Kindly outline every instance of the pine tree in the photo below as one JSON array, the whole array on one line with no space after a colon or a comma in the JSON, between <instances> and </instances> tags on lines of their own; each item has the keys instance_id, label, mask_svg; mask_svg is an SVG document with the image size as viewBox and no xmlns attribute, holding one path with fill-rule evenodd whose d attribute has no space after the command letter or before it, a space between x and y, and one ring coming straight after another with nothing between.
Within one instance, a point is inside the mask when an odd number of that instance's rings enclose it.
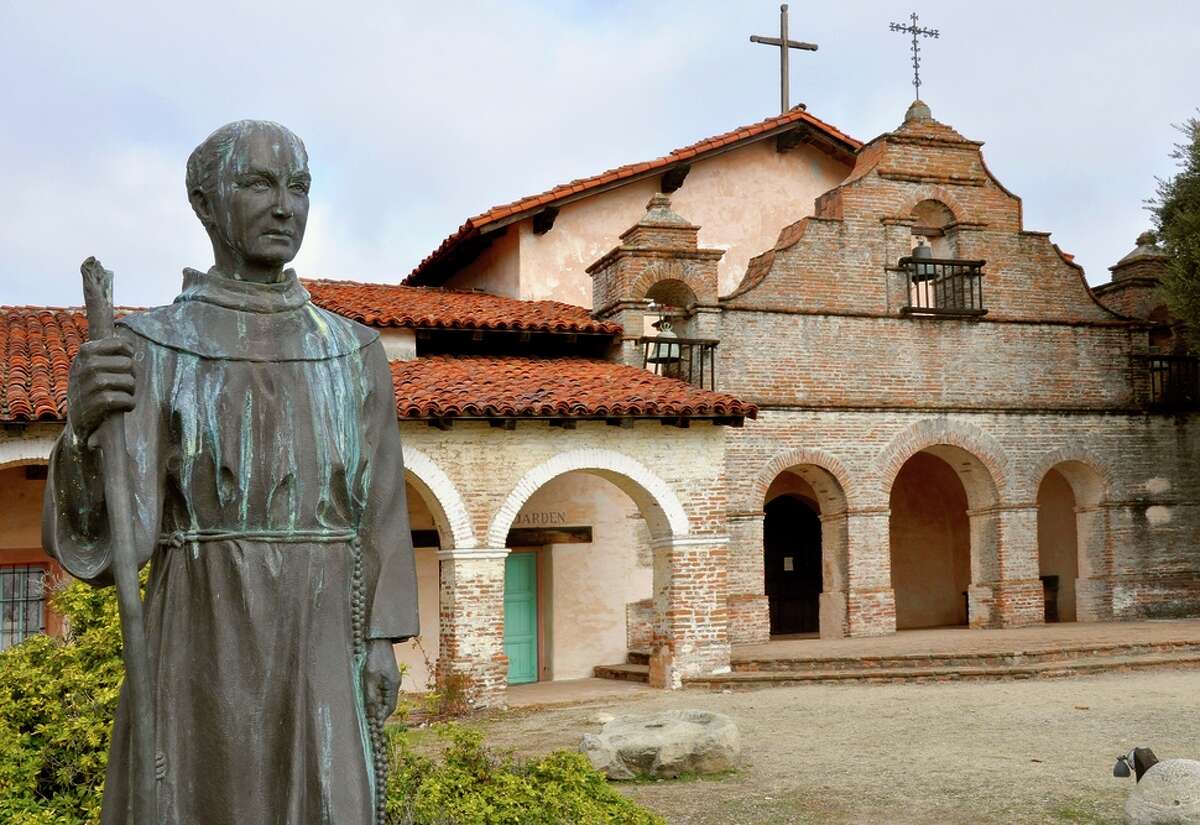
<instances>
[{"instance_id":1,"label":"pine tree","mask_svg":"<svg viewBox=\"0 0 1200 825\"><path fill-rule=\"evenodd\" d=\"M1170 312L1182 321L1192 352L1200 352L1200 119L1194 117L1175 127L1185 135L1186 141L1177 145L1170 156L1178 162L1180 170L1172 179L1159 179L1156 196L1149 204L1154 217L1159 241L1171 257L1162 287Z\"/></svg>"}]
</instances>

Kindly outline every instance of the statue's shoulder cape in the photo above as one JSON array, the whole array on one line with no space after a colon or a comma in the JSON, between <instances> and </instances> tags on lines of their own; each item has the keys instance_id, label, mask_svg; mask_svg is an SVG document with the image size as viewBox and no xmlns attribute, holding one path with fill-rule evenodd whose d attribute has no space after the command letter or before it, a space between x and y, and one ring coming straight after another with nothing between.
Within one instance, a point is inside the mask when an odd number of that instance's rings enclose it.
<instances>
[{"instance_id":1,"label":"statue's shoulder cape","mask_svg":"<svg viewBox=\"0 0 1200 825\"><path fill-rule=\"evenodd\" d=\"M356 352L380 339L377 331L313 305L307 293L289 269L287 281L265 285L230 281L222 276L185 270L185 290L174 303L123 317L116 323L142 338L171 349L211 359L266 362L327 360Z\"/></svg>"}]
</instances>

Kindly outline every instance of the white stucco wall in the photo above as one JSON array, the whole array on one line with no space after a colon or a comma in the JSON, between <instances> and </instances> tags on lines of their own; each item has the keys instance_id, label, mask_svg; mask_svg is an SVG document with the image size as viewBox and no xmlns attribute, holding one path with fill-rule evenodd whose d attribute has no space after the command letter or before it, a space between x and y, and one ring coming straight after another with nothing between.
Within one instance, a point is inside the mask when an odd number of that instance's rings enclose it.
<instances>
[{"instance_id":1,"label":"white stucco wall","mask_svg":"<svg viewBox=\"0 0 1200 825\"><path fill-rule=\"evenodd\" d=\"M802 146L785 153L776 152L774 139L766 139L695 163L681 188L671 195L673 210L700 227L700 245L727 251L719 266L721 293L728 293L740 282L750 258L772 248L782 228L813 213L815 199L841 182L851 169L813 147ZM584 269L618 244L620 234L636 222L661 183L657 175L562 206L552 229L543 235L534 235L530 218L510 226L507 233L449 283L457 287L473 287L528 299L553 299L591 307L591 280ZM520 271L517 292L513 292L514 268Z\"/></svg>"}]
</instances>

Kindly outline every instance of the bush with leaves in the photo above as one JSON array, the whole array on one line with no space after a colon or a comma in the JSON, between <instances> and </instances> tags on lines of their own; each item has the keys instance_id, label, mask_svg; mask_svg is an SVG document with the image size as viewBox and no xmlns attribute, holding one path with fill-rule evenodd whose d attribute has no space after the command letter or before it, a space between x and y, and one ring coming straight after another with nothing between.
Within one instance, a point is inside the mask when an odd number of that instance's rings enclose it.
<instances>
[{"instance_id":1,"label":"bush with leaves","mask_svg":"<svg viewBox=\"0 0 1200 825\"><path fill-rule=\"evenodd\" d=\"M480 731L453 723L440 723L433 728L446 745L439 761L413 752L408 734L398 727L390 729L392 768L389 784L388 825L665 825L664 820L634 804L608 784L582 754L558 750L536 761L526 763L485 748Z\"/></svg>"},{"instance_id":2,"label":"bush with leaves","mask_svg":"<svg viewBox=\"0 0 1200 825\"><path fill-rule=\"evenodd\" d=\"M1185 135L1186 141L1177 145L1171 155L1178 163L1180 170L1172 179L1159 179L1156 196L1149 204L1154 216L1158 239L1171 258L1162 286L1170 311L1182 321L1192 351L1200 353L1200 119L1194 117L1176 127Z\"/></svg>"},{"instance_id":3,"label":"bush with leaves","mask_svg":"<svg viewBox=\"0 0 1200 825\"><path fill-rule=\"evenodd\" d=\"M112 722L123 672L120 631L114 591L75 583L53 596L53 607L67 619L70 631L65 639L34 636L0 654L0 823L7 825L97 825ZM641 809L610 787L580 753L556 752L528 765L485 749L480 732L449 723L435 728L448 745L439 761L416 754L402 725L388 726L393 768L389 786L389 825L664 825L661 819Z\"/></svg>"},{"instance_id":4,"label":"bush with leaves","mask_svg":"<svg viewBox=\"0 0 1200 825\"><path fill-rule=\"evenodd\" d=\"M112 721L123 673L120 632L114 590L98 590L76 582L52 596L54 609L66 618L71 629L64 640L38 634L0 653L0 821L9 825L92 825L99 821L100 802Z\"/></svg>"}]
</instances>

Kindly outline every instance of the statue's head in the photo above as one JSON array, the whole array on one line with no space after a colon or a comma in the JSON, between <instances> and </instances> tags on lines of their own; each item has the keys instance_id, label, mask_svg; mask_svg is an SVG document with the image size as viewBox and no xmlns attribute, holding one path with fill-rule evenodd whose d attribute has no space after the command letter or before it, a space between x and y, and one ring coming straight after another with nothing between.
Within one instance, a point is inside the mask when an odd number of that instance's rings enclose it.
<instances>
[{"instance_id":1,"label":"statue's head","mask_svg":"<svg viewBox=\"0 0 1200 825\"><path fill-rule=\"evenodd\" d=\"M271 121L241 120L220 127L193 151L187 163L187 190L193 209L210 235L218 267L232 267L232 272L247 273L277 271L294 258L300 249L308 215L310 178L304 143L287 128Z\"/></svg>"}]
</instances>

